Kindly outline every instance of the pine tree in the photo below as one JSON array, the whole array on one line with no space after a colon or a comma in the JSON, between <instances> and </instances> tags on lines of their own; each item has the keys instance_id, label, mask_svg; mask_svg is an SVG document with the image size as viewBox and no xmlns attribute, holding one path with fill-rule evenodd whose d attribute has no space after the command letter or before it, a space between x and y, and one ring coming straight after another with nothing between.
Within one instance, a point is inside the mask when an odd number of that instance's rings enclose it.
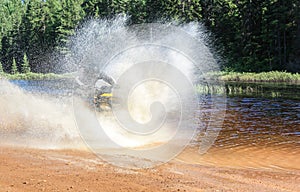
<instances>
[{"instance_id":1,"label":"pine tree","mask_svg":"<svg viewBox=\"0 0 300 192\"><path fill-rule=\"evenodd\" d=\"M13 60L11 68L11 74L18 74L18 71L16 61L14 57Z\"/></svg>"},{"instance_id":2,"label":"pine tree","mask_svg":"<svg viewBox=\"0 0 300 192\"><path fill-rule=\"evenodd\" d=\"M63 9L61 11L59 16L60 20L60 26L58 26L56 30L58 46L56 48L61 52L59 53L65 54L69 53L69 51L67 47L67 43L69 42L68 38L73 35L74 35L75 31L74 29L75 29L84 16L85 14L83 9L81 6L83 0L62 0L62 5Z\"/></svg>"},{"instance_id":3,"label":"pine tree","mask_svg":"<svg viewBox=\"0 0 300 192\"><path fill-rule=\"evenodd\" d=\"M1 61L0 62L0 74L4 73L3 68Z\"/></svg>"},{"instance_id":4,"label":"pine tree","mask_svg":"<svg viewBox=\"0 0 300 192\"><path fill-rule=\"evenodd\" d=\"M18 57L18 53L17 53L19 48L16 44L15 39L17 37L18 33L19 26L21 22L21 18L23 13L24 7L22 1L18 0L1 0L0 3L0 60L5 61L11 61L13 55L17 57ZM6 62L4 63L3 64L3 68L7 68L6 64L8 63Z\"/></svg>"},{"instance_id":5,"label":"pine tree","mask_svg":"<svg viewBox=\"0 0 300 192\"><path fill-rule=\"evenodd\" d=\"M24 73L30 73L30 67L28 59L26 53L24 53L23 60L23 62L21 66L21 72Z\"/></svg>"},{"instance_id":6,"label":"pine tree","mask_svg":"<svg viewBox=\"0 0 300 192\"><path fill-rule=\"evenodd\" d=\"M164 17L168 19L174 19L178 21L182 22L199 21L201 18L201 11L200 0L191 0L187 1L175 0L164 0L162 4L162 13L163 13L162 17Z\"/></svg>"}]
</instances>

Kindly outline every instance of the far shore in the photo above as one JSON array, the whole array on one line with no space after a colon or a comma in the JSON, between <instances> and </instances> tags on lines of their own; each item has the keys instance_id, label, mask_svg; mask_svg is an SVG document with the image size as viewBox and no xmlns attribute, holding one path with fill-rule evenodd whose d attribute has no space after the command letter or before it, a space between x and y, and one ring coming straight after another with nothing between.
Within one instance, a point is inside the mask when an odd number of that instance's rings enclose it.
<instances>
[{"instance_id":1,"label":"far shore","mask_svg":"<svg viewBox=\"0 0 300 192\"><path fill-rule=\"evenodd\" d=\"M250 72L233 72L222 71L218 72L212 72L202 75L201 77L205 79L216 80L220 80L226 82L260 82L279 83L300 84L300 74L298 73L292 73L283 71L278 71L262 72L258 73Z\"/></svg>"},{"instance_id":2,"label":"far shore","mask_svg":"<svg viewBox=\"0 0 300 192\"><path fill-rule=\"evenodd\" d=\"M4 73L0 73L0 79L17 80L55 80L64 79L68 79L72 78L72 74L70 73L59 74L55 73L35 73L32 72L28 73L20 73L14 74Z\"/></svg>"},{"instance_id":3,"label":"far shore","mask_svg":"<svg viewBox=\"0 0 300 192\"><path fill-rule=\"evenodd\" d=\"M257 73L247 72L233 72L221 71L219 72L210 72L206 74L199 75L199 80L214 80L228 82L246 82L244 83L251 82L260 82L279 83L300 84L300 73L295 73L275 71ZM68 79L73 78L72 73L56 74L58 73L35 73L32 72L28 73L20 73L14 74L4 73L0 73L0 79L17 80L51 80Z\"/></svg>"}]
</instances>

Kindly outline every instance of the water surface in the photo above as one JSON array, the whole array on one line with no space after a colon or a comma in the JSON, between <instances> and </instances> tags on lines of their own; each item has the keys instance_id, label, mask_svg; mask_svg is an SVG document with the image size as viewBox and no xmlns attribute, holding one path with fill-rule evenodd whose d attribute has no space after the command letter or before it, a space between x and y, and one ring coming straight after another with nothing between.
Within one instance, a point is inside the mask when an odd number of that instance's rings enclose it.
<instances>
[{"instance_id":1,"label":"water surface","mask_svg":"<svg viewBox=\"0 0 300 192\"><path fill-rule=\"evenodd\" d=\"M193 147L188 148L184 154L180 156L181 159L187 161L195 163L209 163L217 165L253 167L275 168L282 169L300 169L298 161L300 155L300 86L298 85L257 83L259 84L242 84L226 83L227 104L226 113L222 129L213 146L206 154L201 156L197 154L197 149ZM72 94L72 87L64 82L48 81L11 81L15 84L28 91L44 93L53 95L68 94Z\"/></svg>"}]
</instances>

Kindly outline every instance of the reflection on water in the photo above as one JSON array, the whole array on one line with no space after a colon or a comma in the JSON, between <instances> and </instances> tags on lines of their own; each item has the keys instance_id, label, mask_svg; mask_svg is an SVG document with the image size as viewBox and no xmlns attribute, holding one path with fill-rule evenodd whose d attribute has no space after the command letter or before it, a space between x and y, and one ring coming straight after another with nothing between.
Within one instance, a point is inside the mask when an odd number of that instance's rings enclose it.
<instances>
[{"instance_id":1,"label":"reflection on water","mask_svg":"<svg viewBox=\"0 0 300 192\"><path fill-rule=\"evenodd\" d=\"M247 145L252 146L273 146L287 144L291 144L300 145L300 101L276 98L272 99L260 98L242 98L236 97L234 98L229 98L227 104L227 110L223 128L219 137L215 144L217 146Z\"/></svg>"},{"instance_id":2,"label":"reflection on water","mask_svg":"<svg viewBox=\"0 0 300 192\"><path fill-rule=\"evenodd\" d=\"M212 149L204 158L206 162L213 162L219 165L224 165L248 167L266 167L292 169L300 169L299 159L300 157L300 101L284 99L248 98L233 97L228 99L227 106L227 111L222 130L219 135Z\"/></svg>"},{"instance_id":3,"label":"reflection on water","mask_svg":"<svg viewBox=\"0 0 300 192\"><path fill-rule=\"evenodd\" d=\"M253 167L267 167L293 169L300 169L299 159L300 157L300 99L298 99L300 92L298 92L300 86L272 85L267 85L262 89L251 92L249 86L255 89L255 85L244 85L244 89L235 92L231 91L227 97L227 110L222 129L212 148L204 156L200 157L196 155L191 155L196 153L196 149L190 149L186 150L185 154L180 157L183 160L198 163L211 163L219 165ZM235 90L234 85L230 84L231 90ZM272 96L272 90L277 93ZM242 87L239 83L237 87ZM274 87L272 89L266 87Z\"/></svg>"},{"instance_id":4,"label":"reflection on water","mask_svg":"<svg viewBox=\"0 0 300 192\"><path fill-rule=\"evenodd\" d=\"M248 97L252 98L253 97L274 98L278 98L291 99L300 100L300 85L289 84L285 83L243 83L227 82L225 86L226 92L226 94L230 97Z\"/></svg>"}]
</instances>

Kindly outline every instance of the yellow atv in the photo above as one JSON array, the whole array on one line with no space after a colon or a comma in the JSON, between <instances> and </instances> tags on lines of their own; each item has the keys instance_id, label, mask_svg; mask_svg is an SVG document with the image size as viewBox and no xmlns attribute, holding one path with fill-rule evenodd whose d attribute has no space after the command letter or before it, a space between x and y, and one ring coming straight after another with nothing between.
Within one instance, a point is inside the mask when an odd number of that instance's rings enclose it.
<instances>
[{"instance_id":1,"label":"yellow atv","mask_svg":"<svg viewBox=\"0 0 300 192\"><path fill-rule=\"evenodd\" d=\"M111 109L112 105L112 88L115 87L115 83L114 79L103 72L100 72L87 66L81 66L78 71L76 75L75 80L76 84L80 91L79 90L80 95L87 99L88 99L89 103L95 106L98 111L101 111L108 108ZM93 94L92 91L94 88L95 92Z\"/></svg>"},{"instance_id":2,"label":"yellow atv","mask_svg":"<svg viewBox=\"0 0 300 192\"><path fill-rule=\"evenodd\" d=\"M113 87L116 87L116 84L112 85L108 83L101 80L99 84L96 84L96 89L93 100L94 106L96 107L97 111L101 111L109 109L109 111L112 107L112 102L116 103L116 99L113 97L112 90Z\"/></svg>"},{"instance_id":3,"label":"yellow atv","mask_svg":"<svg viewBox=\"0 0 300 192\"><path fill-rule=\"evenodd\" d=\"M100 111L105 110L103 109L111 108L112 106L112 101L113 97L112 93L99 93L101 94L96 94L94 97L94 104L97 110Z\"/></svg>"}]
</instances>

